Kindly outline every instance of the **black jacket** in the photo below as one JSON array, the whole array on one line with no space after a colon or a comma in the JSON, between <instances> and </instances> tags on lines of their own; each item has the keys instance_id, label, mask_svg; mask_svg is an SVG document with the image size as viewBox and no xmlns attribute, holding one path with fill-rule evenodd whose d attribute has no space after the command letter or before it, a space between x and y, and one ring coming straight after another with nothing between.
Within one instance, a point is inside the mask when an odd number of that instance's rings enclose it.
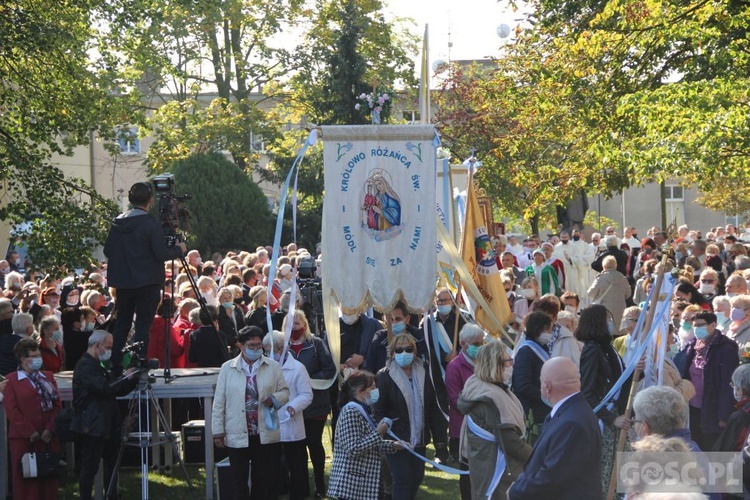
<instances>
[{"instance_id":1,"label":"black jacket","mask_svg":"<svg viewBox=\"0 0 750 500\"><path fill-rule=\"evenodd\" d=\"M602 272L603 268L602 262L606 256L610 255L615 257L618 271L625 276L627 276L626 272L627 268L628 254L615 246L607 247L591 265L594 270L598 272Z\"/></svg>"},{"instance_id":2,"label":"black jacket","mask_svg":"<svg viewBox=\"0 0 750 500\"><path fill-rule=\"evenodd\" d=\"M199 368L210 367L221 367L223 363L229 360L229 356L228 345L226 336L223 332L219 331L217 335L212 326L204 326L190 333L190 349L188 355L189 361L196 364Z\"/></svg>"},{"instance_id":3,"label":"black jacket","mask_svg":"<svg viewBox=\"0 0 750 500\"><path fill-rule=\"evenodd\" d=\"M13 349L16 344L22 337L16 334L2 334L0 337L0 375L5 376L14 371L18 368L18 361L13 353Z\"/></svg>"},{"instance_id":4,"label":"black jacket","mask_svg":"<svg viewBox=\"0 0 750 500\"><path fill-rule=\"evenodd\" d=\"M232 346L236 345L238 332L245 326L245 320L240 307L235 304L235 307L230 311L222 306L219 306L220 310L218 316L219 329L226 335L227 339L228 345Z\"/></svg>"},{"instance_id":5,"label":"black jacket","mask_svg":"<svg viewBox=\"0 0 750 500\"><path fill-rule=\"evenodd\" d=\"M109 372L102 367L99 361L95 359L87 352L80 359L75 367L73 379L73 404L74 414L71 424L71 431L81 434L107 439L112 438L117 438L121 423L121 418L116 398L130 393L137 386L138 378L121 380L113 384L113 380Z\"/></svg>"},{"instance_id":6,"label":"black jacket","mask_svg":"<svg viewBox=\"0 0 750 500\"><path fill-rule=\"evenodd\" d=\"M517 397L523 406L524 412L528 418L529 411L533 411L534 423L542 423L547 415L551 412L551 408L544 403L541 398L541 389L540 376L543 362L540 358L529 346L521 348L517 351L513 365L512 380L512 391Z\"/></svg>"},{"instance_id":7,"label":"black jacket","mask_svg":"<svg viewBox=\"0 0 750 500\"><path fill-rule=\"evenodd\" d=\"M388 329L383 329L376 332L373 338L368 357L365 361L364 365L364 369L376 373L386 366L387 361ZM428 350L425 342L423 330L419 328L407 324L405 332L410 334L415 338L417 347L417 356L421 358L425 361L429 360Z\"/></svg>"},{"instance_id":8,"label":"black jacket","mask_svg":"<svg viewBox=\"0 0 750 500\"><path fill-rule=\"evenodd\" d=\"M297 360L304 365L311 379L324 380L330 380L337 372L337 368L334 363L329 350L325 343L319 337L312 337L312 339L304 343L298 355L290 348L288 350ZM313 389L313 401L304 411L304 418L312 418L321 417L331 412L331 403L329 390L317 390Z\"/></svg>"},{"instance_id":9,"label":"black jacket","mask_svg":"<svg viewBox=\"0 0 750 500\"><path fill-rule=\"evenodd\" d=\"M410 419L406 399L390 374L388 366L378 372L376 385L379 390L379 399L373 406L375 421L379 422L384 416L393 420L392 429L393 433L403 440L408 442L411 436ZM436 407L436 401L433 388L428 369L425 363L425 368L423 412L424 417L422 445L427 445L430 441L430 434L429 430L439 425L445 425L445 420L441 413Z\"/></svg>"},{"instance_id":10,"label":"black jacket","mask_svg":"<svg viewBox=\"0 0 750 500\"><path fill-rule=\"evenodd\" d=\"M111 224L109 233L104 246L104 253L108 258L108 273L107 277L109 285L115 288L133 289L156 284L163 284L165 278L164 261L182 256L182 251L178 246L167 248L163 231L158 221L151 215L140 209L135 209L118 216Z\"/></svg>"},{"instance_id":11,"label":"black jacket","mask_svg":"<svg viewBox=\"0 0 750 500\"><path fill-rule=\"evenodd\" d=\"M624 364L620 364L621 360L616 350L609 344L603 345L593 341L587 341L582 349L580 361L581 389L581 394L585 397L592 409L596 407L617 381L621 375ZM607 425L612 425L617 416L623 414L627 405L632 379L632 375L621 387L620 393L611 410L605 407L598 411L595 415Z\"/></svg>"}]
</instances>

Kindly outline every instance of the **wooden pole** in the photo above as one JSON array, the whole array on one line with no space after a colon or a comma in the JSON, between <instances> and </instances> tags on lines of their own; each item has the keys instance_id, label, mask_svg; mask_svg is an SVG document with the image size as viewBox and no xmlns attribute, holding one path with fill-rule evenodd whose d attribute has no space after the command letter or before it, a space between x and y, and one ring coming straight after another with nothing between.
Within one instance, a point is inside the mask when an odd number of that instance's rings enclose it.
<instances>
[{"instance_id":1,"label":"wooden pole","mask_svg":"<svg viewBox=\"0 0 750 500\"><path fill-rule=\"evenodd\" d=\"M460 315L459 300L462 290L462 283L458 277L458 286L456 296L454 301L455 311L455 316L453 336L452 354L457 353L458 334L459 333L458 328Z\"/></svg>"},{"instance_id":2,"label":"wooden pole","mask_svg":"<svg viewBox=\"0 0 750 500\"><path fill-rule=\"evenodd\" d=\"M658 304L661 287L668 258L666 250L663 254L652 297L645 322L641 333L641 337L645 335L650 331ZM607 496L607 500L613 500L615 495L617 479L617 453L621 452L624 448L628 430L624 429L620 429L615 458L612 471L609 488ZM637 389L638 382L642 371L637 364L633 374L626 409L624 414L626 421L631 418L633 402Z\"/></svg>"},{"instance_id":3,"label":"wooden pole","mask_svg":"<svg viewBox=\"0 0 750 500\"><path fill-rule=\"evenodd\" d=\"M393 337L392 323L390 315L390 310L389 312L385 314L386 322L387 333L388 343L390 346L390 342Z\"/></svg>"}]
</instances>

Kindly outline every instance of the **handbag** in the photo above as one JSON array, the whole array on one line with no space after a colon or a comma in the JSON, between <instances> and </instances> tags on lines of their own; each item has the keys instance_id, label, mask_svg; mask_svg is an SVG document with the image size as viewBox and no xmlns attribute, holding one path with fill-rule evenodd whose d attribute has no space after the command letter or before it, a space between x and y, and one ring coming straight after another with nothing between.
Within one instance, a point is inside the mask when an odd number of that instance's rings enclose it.
<instances>
[{"instance_id":1,"label":"handbag","mask_svg":"<svg viewBox=\"0 0 750 500\"><path fill-rule=\"evenodd\" d=\"M26 479L44 479L57 477L60 459L58 452L50 451L48 445L44 451L36 452L30 449L27 453L23 454L21 458L21 463L22 477Z\"/></svg>"}]
</instances>

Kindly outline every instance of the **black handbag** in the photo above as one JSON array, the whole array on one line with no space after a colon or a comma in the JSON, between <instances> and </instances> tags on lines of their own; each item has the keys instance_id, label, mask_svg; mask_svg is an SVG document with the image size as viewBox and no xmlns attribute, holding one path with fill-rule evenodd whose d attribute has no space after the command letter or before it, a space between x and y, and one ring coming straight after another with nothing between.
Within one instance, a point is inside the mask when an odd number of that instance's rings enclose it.
<instances>
[{"instance_id":1,"label":"black handbag","mask_svg":"<svg viewBox=\"0 0 750 500\"><path fill-rule=\"evenodd\" d=\"M57 477L58 473L60 458L59 453L50 451L47 445L44 450L40 452L36 452L31 449L33 445L30 445L30 451L21 456L21 470L23 479L44 479Z\"/></svg>"}]
</instances>

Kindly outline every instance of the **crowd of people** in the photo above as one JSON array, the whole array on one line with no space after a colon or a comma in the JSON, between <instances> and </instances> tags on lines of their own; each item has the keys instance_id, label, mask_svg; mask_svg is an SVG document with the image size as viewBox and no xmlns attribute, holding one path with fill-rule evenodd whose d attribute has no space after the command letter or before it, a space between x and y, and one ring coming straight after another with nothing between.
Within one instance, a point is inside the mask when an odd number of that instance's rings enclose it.
<instances>
[{"instance_id":1,"label":"crowd of people","mask_svg":"<svg viewBox=\"0 0 750 500\"><path fill-rule=\"evenodd\" d=\"M7 378L0 386L8 418L13 491L22 498L55 498L56 480L22 478L19 458L32 448L59 450L56 423L61 404L54 373L74 369L74 410L71 427L83 449L79 482L81 498L89 498L100 458L104 458L106 479L113 476L120 421L116 398L136 386L122 346L134 341L143 354L173 368L220 367L213 408L185 407L184 421L212 413L214 445L227 450L235 498L276 498L284 490L291 500L328 496L343 499L415 499L423 482L428 444L432 444L436 464L457 469L461 498L603 498L608 490L620 431L628 432L627 449L678 448L699 451L742 451L747 445L750 423L750 368L742 363L750 358L750 256L750 223L742 234L731 225L702 234L683 226L675 236L652 227L641 240L635 227L589 236L576 229L543 239L497 236L492 240L513 319L507 326L516 346L492 338L468 316L449 288L436 288L433 312L423 317L399 302L386 316L340 311L340 366L335 365L325 337L300 291L294 272L305 266L315 274L321 263L319 254L289 243L276 258L271 247L213 255L205 262L199 252L178 246L166 250L148 210L153 202L150 189L134 187L129 194L135 208L117 218L110 236L109 261L78 276L41 275L29 269L22 275L16 254L0 262L0 374ZM662 387L641 388L641 380L628 380L612 398L603 401L623 373L630 342L659 271L676 277ZM153 248L151 271L127 272L129 258L117 238L140 231ZM333 462L326 485L324 431L330 421L333 439ZM625 416L631 383L638 388L632 419Z\"/></svg>"}]
</instances>

